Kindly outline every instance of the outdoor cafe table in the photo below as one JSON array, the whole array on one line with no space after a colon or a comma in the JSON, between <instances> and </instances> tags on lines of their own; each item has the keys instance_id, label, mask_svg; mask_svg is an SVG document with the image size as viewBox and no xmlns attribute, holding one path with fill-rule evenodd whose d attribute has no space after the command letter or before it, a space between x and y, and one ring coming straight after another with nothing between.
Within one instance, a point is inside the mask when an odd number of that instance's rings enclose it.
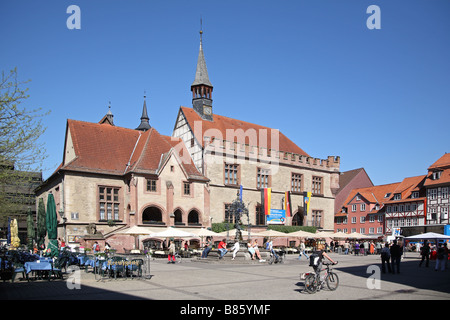
<instances>
[{"instance_id":1,"label":"outdoor cafe table","mask_svg":"<svg viewBox=\"0 0 450 320\"><path fill-rule=\"evenodd\" d=\"M52 267L52 263L48 261L42 261L36 262L38 261L34 262L25 262L24 267L25 270L28 278L28 274L33 271L39 271L37 272L46 271L49 273L49 278L50 280L50 275L53 268Z\"/></svg>"},{"instance_id":2,"label":"outdoor cafe table","mask_svg":"<svg viewBox=\"0 0 450 320\"><path fill-rule=\"evenodd\" d=\"M81 266L85 264L85 263L88 259L88 257L84 255L79 255L81 256L77 256L78 261Z\"/></svg>"}]
</instances>

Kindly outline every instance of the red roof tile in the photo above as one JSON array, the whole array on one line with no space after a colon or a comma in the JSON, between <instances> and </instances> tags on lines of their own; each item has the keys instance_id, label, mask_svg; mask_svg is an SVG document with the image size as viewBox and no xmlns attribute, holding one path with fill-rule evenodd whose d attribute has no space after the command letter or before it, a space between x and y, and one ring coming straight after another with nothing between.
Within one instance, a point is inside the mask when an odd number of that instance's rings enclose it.
<instances>
[{"instance_id":1,"label":"red roof tile","mask_svg":"<svg viewBox=\"0 0 450 320\"><path fill-rule=\"evenodd\" d=\"M121 175L130 172L134 172L146 174L157 174L162 159L173 151L178 158L183 169L190 178L207 180L195 167L190 157L182 157L189 154L184 145L180 139L163 136L153 128L145 132L103 124L94 123L72 120L67 121L67 133L71 135L74 147L76 158L68 163L63 164L62 169L69 170L93 172L106 174Z\"/></svg>"},{"instance_id":2,"label":"red roof tile","mask_svg":"<svg viewBox=\"0 0 450 320\"><path fill-rule=\"evenodd\" d=\"M344 202L344 206L348 205L357 194L359 194L364 198L370 203L376 204L377 203L381 205L388 201L393 197L393 193L400 183L393 183L389 184L362 188L353 189L350 193L347 198ZM336 208L340 214L342 208ZM385 197L385 196L390 193L389 197Z\"/></svg>"},{"instance_id":3,"label":"red roof tile","mask_svg":"<svg viewBox=\"0 0 450 320\"><path fill-rule=\"evenodd\" d=\"M184 115L195 135L197 140L204 146L204 136L209 136L214 132L220 133L222 139L231 141L230 138L237 142L243 142L233 135L227 139L227 130L231 130L230 133L237 133L237 130L242 130L244 134L254 134L257 141L252 141L247 136L244 143L253 146L263 147L268 149L272 149L285 152L297 154L309 157L310 156L282 133L279 131L279 140L278 145L274 142L272 145L271 137L272 129L271 128L251 123L214 114L213 121L204 120L196 113L194 109L185 107L180 107L181 111ZM260 141L260 133L266 134L263 140ZM201 132L202 136L199 136L200 131L195 129L201 125Z\"/></svg>"},{"instance_id":4,"label":"red roof tile","mask_svg":"<svg viewBox=\"0 0 450 320\"><path fill-rule=\"evenodd\" d=\"M450 168L450 153L446 153L435 162L428 168L428 170Z\"/></svg>"}]
</instances>

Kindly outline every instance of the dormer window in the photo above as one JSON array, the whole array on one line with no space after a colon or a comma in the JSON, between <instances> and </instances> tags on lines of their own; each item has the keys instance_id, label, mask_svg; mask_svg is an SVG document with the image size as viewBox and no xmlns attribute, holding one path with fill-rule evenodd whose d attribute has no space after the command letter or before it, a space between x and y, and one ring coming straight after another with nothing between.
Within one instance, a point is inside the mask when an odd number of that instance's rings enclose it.
<instances>
[{"instance_id":1,"label":"dormer window","mask_svg":"<svg viewBox=\"0 0 450 320\"><path fill-rule=\"evenodd\" d=\"M443 171L434 171L431 176L432 180L436 180L440 179L442 172Z\"/></svg>"},{"instance_id":2,"label":"dormer window","mask_svg":"<svg viewBox=\"0 0 450 320\"><path fill-rule=\"evenodd\" d=\"M414 199L419 197L419 192L415 191L413 193L412 191L411 198L413 198Z\"/></svg>"},{"instance_id":3,"label":"dormer window","mask_svg":"<svg viewBox=\"0 0 450 320\"><path fill-rule=\"evenodd\" d=\"M400 200L401 198L401 194L400 193L396 193L394 196L394 200Z\"/></svg>"},{"instance_id":4,"label":"dormer window","mask_svg":"<svg viewBox=\"0 0 450 320\"><path fill-rule=\"evenodd\" d=\"M385 198L389 198L391 194L392 193L386 193L384 197Z\"/></svg>"}]
</instances>

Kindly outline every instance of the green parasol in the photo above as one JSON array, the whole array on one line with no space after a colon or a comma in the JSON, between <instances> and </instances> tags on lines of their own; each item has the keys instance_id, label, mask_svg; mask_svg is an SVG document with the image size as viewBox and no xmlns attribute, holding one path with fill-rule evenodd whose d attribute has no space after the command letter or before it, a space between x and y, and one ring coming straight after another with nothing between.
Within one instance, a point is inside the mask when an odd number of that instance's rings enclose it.
<instances>
[{"instance_id":1,"label":"green parasol","mask_svg":"<svg viewBox=\"0 0 450 320\"><path fill-rule=\"evenodd\" d=\"M57 222L56 207L54 199L53 194L49 193L47 203L46 222L47 232L49 241L48 248L50 251L50 257L54 257L58 256L59 252L57 238Z\"/></svg>"},{"instance_id":2,"label":"green parasol","mask_svg":"<svg viewBox=\"0 0 450 320\"><path fill-rule=\"evenodd\" d=\"M33 243L35 238L35 234L34 221L32 213L31 208L28 208L27 217L27 230L28 244L28 248L29 250L33 250Z\"/></svg>"},{"instance_id":3,"label":"green parasol","mask_svg":"<svg viewBox=\"0 0 450 320\"><path fill-rule=\"evenodd\" d=\"M45 249L45 239L47 231L46 228L46 217L45 206L42 198L39 199L37 218L37 241L38 249L41 250Z\"/></svg>"}]
</instances>

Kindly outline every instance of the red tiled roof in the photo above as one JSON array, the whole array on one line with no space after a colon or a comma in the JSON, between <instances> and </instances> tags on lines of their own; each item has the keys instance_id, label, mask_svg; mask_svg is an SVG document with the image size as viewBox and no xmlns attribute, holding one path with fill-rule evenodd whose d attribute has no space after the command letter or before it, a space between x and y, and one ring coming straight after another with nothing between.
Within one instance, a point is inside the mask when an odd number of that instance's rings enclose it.
<instances>
[{"instance_id":1,"label":"red tiled roof","mask_svg":"<svg viewBox=\"0 0 450 320\"><path fill-rule=\"evenodd\" d=\"M428 173L427 178L424 184L424 186L428 187L431 186L445 184L449 184L450 182L450 168L446 169L444 169L441 173L441 175L439 179L433 180L432 178L433 172L431 171Z\"/></svg>"},{"instance_id":2,"label":"red tiled roof","mask_svg":"<svg viewBox=\"0 0 450 320\"><path fill-rule=\"evenodd\" d=\"M449 184L450 182L450 153L446 153L428 168L429 171L424 185L428 187L431 186L443 184ZM439 179L433 180L432 175L434 170L435 171L440 171L442 170L441 174Z\"/></svg>"},{"instance_id":3,"label":"red tiled roof","mask_svg":"<svg viewBox=\"0 0 450 320\"><path fill-rule=\"evenodd\" d=\"M72 120L68 120L67 125L68 129L66 133L71 135L72 140L76 157L72 162L63 164L63 169L77 170L115 174L123 174L137 140L140 134L139 131L103 124L94 123Z\"/></svg>"},{"instance_id":4,"label":"red tiled roof","mask_svg":"<svg viewBox=\"0 0 450 320\"><path fill-rule=\"evenodd\" d=\"M213 121L204 120L198 115L194 109L185 107L180 107L181 111L184 115L191 128L196 136L197 141L204 145L204 141L203 137L209 135L216 130L221 134L223 140L227 140L227 130L233 130L230 132L238 132L239 129L243 130L243 133L250 133L254 132L257 140L256 143L245 137L245 144L252 146L264 147L268 149L274 149L280 151L297 154L309 157L310 156L282 133L279 131L279 140L278 145L272 144L271 137L271 128L251 123L214 114ZM267 141L260 141L260 132L266 133ZM202 136L200 138L198 130L194 129L201 123L201 132ZM233 136L235 142L242 142L237 138Z\"/></svg>"},{"instance_id":5,"label":"red tiled roof","mask_svg":"<svg viewBox=\"0 0 450 320\"><path fill-rule=\"evenodd\" d=\"M389 200L393 197L393 193L400 183L393 183L389 184L362 188L353 189L350 193L347 198L344 202L344 206L348 205L357 194L359 194L364 198L370 203L376 204L377 203L381 205ZM340 213L342 208L336 208L340 211L337 212ZM386 199L385 196L390 193L390 194Z\"/></svg>"},{"instance_id":6,"label":"red tiled roof","mask_svg":"<svg viewBox=\"0 0 450 320\"><path fill-rule=\"evenodd\" d=\"M403 179L403 180L393 192L394 194L399 193L401 193L401 200L399 201L406 199L410 197L412 192L415 191L419 191L422 186L423 186L426 176L427 175L422 175L420 176L410 177Z\"/></svg>"},{"instance_id":7,"label":"red tiled roof","mask_svg":"<svg viewBox=\"0 0 450 320\"><path fill-rule=\"evenodd\" d=\"M427 169L429 170L436 169L440 168L438 169L450 168L450 153L446 153L435 162Z\"/></svg>"},{"instance_id":8,"label":"red tiled roof","mask_svg":"<svg viewBox=\"0 0 450 320\"><path fill-rule=\"evenodd\" d=\"M182 157L188 152L181 140L162 135L154 128L144 132L109 125L72 120L67 120L67 134L71 135L76 157L71 161L63 164L62 169L69 170L82 171L116 175L123 175L129 172L134 172L150 174L156 174L161 164L161 160L173 151L180 160L180 164L189 178L207 180L195 167L190 157Z\"/></svg>"}]
</instances>

